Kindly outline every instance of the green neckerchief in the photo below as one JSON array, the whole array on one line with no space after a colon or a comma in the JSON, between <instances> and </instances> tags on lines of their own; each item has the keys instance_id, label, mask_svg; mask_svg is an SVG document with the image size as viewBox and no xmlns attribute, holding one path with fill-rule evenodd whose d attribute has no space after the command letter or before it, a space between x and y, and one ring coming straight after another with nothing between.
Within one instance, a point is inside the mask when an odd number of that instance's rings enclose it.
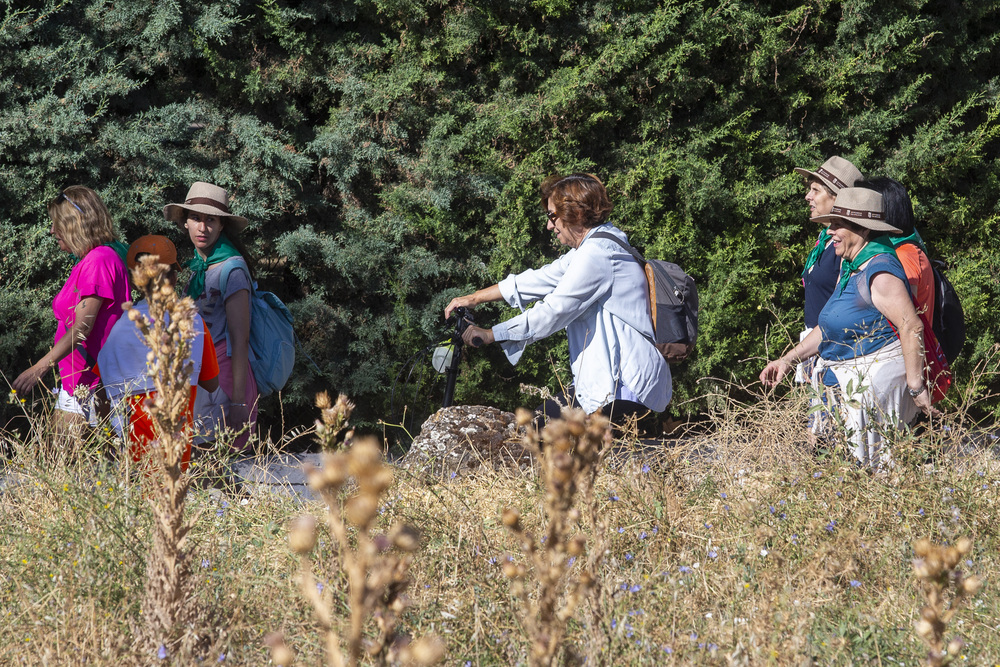
<instances>
[{"instance_id":1,"label":"green neckerchief","mask_svg":"<svg viewBox=\"0 0 1000 667\"><path fill-rule=\"evenodd\" d=\"M804 269L802 274L803 280L812 267L817 263L831 238L832 238L825 227L821 232L817 242L807 257Z\"/></svg>"},{"instance_id":2,"label":"green neckerchief","mask_svg":"<svg viewBox=\"0 0 1000 667\"><path fill-rule=\"evenodd\" d=\"M917 245L926 255L926 247L921 237L915 228L910 235L900 236L891 236L890 238L894 248L909 242Z\"/></svg>"},{"instance_id":3,"label":"green neckerchief","mask_svg":"<svg viewBox=\"0 0 1000 667\"><path fill-rule=\"evenodd\" d=\"M128 245L116 239L105 245L114 250L121 258L123 263L127 263L127 257L129 249ZM74 254L72 254L73 259L78 262L81 259Z\"/></svg>"},{"instance_id":4,"label":"green neckerchief","mask_svg":"<svg viewBox=\"0 0 1000 667\"><path fill-rule=\"evenodd\" d=\"M225 235L220 235L207 258L203 260L197 250L193 259L188 262L186 266L193 271L187 291L188 296L197 299L205 291L205 275L209 266L240 255L239 251L235 248Z\"/></svg>"},{"instance_id":5,"label":"green neckerchief","mask_svg":"<svg viewBox=\"0 0 1000 667\"><path fill-rule=\"evenodd\" d=\"M866 262L877 255L890 253L895 256L895 251L892 244L891 238L887 235L883 235L870 239L857 254L854 259L849 261L844 259L842 264L840 280L840 294L843 293L852 274L858 271L861 266Z\"/></svg>"}]
</instances>

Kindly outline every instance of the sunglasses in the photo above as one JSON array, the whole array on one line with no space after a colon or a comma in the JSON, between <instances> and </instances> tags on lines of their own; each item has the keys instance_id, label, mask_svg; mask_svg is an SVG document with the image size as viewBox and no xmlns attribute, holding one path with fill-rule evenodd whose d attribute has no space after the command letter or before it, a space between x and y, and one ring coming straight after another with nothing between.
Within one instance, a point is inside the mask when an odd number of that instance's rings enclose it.
<instances>
[{"instance_id":1,"label":"sunglasses","mask_svg":"<svg viewBox=\"0 0 1000 667\"><path fill-rule=\"evenodd\" d=\"M65 193L61 193L62 198L63 198L67 201L82 214L83 214L83 212L81 208L71 199Z\"/></svg>"},{"instance_id":2,"label":"sunglasses","mask_svg":"<svg viewBox=\"0 0 1000 667\"><path fill-rule=\"evenodd\" d=\"M555 223L559 216L558 213L550 211L546 211L546 216L549 222Z\"/></svg>"}]
</instances>

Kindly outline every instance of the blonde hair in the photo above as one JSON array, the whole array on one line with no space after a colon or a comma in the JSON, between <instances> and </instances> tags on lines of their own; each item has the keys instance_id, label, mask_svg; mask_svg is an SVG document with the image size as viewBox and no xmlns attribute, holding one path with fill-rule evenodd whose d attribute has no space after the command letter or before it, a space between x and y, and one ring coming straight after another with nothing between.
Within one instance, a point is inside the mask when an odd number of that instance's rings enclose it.
<instances>
[{"instance_id":1,"label":"blonde hair","mask_svg":"<svg viewBox=\"0 0 1000 667\"><path fill-rule=\"evenodd\" d=\"M66 188L48 204L47 211L54 224L54 228L70 251L79 258L83 258L86 254L96 247L110 243L115 237L112 220L104 203L100 197L94 190L82 185L74 185Z\"/></svg>"}]
</instances>

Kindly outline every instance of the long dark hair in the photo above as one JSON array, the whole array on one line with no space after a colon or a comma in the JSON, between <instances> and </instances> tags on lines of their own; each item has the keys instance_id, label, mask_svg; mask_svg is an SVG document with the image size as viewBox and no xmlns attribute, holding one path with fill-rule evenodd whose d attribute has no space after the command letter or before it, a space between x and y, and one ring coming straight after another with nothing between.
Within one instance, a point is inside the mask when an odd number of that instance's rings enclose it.
<instances>
[{"instance_id":1,"label":"long dark hair","mask_svg":"<svg viewBox=\"0 0 1000 667\"><path fill-rule=\"evenodd\" d=\"M227 239L237 250L243 258L247 265L252 280L256 280L256 262L244 243L240 237L239 232L229 226L227 222L228 218L222 218L223 224L222 233Z\"/></svg>"},{"instance_id":2,"label":"long dark hair","mask_svg":"<svg viewBox=\"0 0 1000 667\"><path fill-rule=\"evenodd\" d=\"M876 177L868 180L856 183L854 187L862 187L878 192L882 195L886 223L901 230L901 234L905 236L913 233L915 225L915 217L913 212L912 203L905 187L897 180L887 177Z\"/></svg>"}]
</instances>

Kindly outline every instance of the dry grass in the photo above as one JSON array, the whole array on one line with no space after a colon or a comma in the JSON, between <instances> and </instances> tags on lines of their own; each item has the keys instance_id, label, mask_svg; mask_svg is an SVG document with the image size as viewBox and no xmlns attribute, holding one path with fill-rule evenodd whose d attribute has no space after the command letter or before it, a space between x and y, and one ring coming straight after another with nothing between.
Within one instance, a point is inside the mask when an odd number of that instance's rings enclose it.
<instances>
[{"instance_id":1,"label":"dry grass","mask_svg":"<svg viewBox=\"0 0 1000 667\"><path fill-rule=\"evenodd\" d=\"M620 446L594 479L593 511L606 525L606 542L597 571L601 621L580 613L567 620L564 645L581 649L599 633L610 663L618 665L926 664L928 648L914 629L928 600L913 571L914 543L923 538L956 547L963 536L972 540L958 567L985 582L978 594L965 598L941 635L945 648L957 634L965 641L957 658L969 664L996 664L1000 655L1000 597L990 577L1000 569L1000 547L996 519L1000 503L1000 465L990 449L967 446L963 425L894 443L894 470L878 476L859 469L837 450L816 453L805 448L800 405L793 400L724 410L709 434L690 444L637 455ZM33 443L16 442L7 470L21 482L3 490L0 518L9 529L0 534L0 616L4 624L0 664L160 664L161 660L130 633L140 616L151 522L145 500L120 469L102 462L95 452L104 444L98 434L77 460L56 468L42 462ZM521 541L502 525L503 508L516 508L524 531L544 535L546 486L535 472L482 470L477 476L433 483L397 470L371 522L384 535L399 523L417 526L423 536L407 572L409 604L394 621L399 635L437 634L444 641L448 665L527 665L533 648L521 605L502 572L505 555L521 553ZM272 629L281 632L298 665L320 664L327 658L326 634L301 594L301 561L288 549L284 527L304 510L323 517L326 505L303 505L284 495L256 495L247 499L191 488L188 514L201 513L189 536L196 614L188 627L207 644L168 656L165 662L254 665L267 664L270 654L263 637ZM341 637L349 636L353 601L331 539L321 534L308 566L331 611L331 625ZM363 639L378 641L378 627L369 623ZM766 466L753 455L764 447L769 454ZM738 421L748 429L741 451ZM345 503L352 492L346 486L338 498ZM593 530L583 521L580 530L590 538Z\"/></svg>"}]
</instances>

